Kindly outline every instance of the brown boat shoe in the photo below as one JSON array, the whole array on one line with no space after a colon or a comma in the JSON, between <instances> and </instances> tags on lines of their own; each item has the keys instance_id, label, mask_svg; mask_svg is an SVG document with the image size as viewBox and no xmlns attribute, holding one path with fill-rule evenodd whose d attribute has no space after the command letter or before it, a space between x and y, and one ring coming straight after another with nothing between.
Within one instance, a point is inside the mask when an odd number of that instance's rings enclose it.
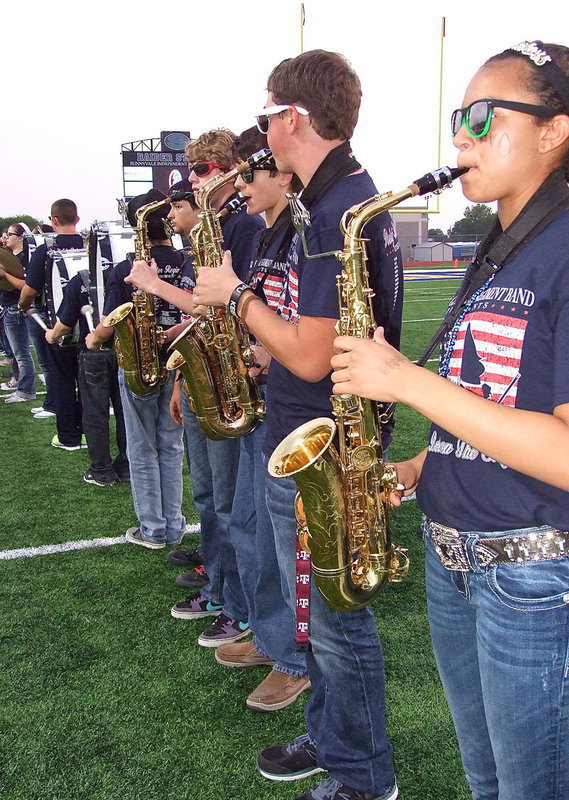
<instances>
[{"instance_id":1,"label":"brown boat shoe","mask_svg":"<svg viewBox=\"0 0 569 800\"><path fill-rule=\"evenodd\" d=\"M262 655L254 646L252 640L246 642L230 643L222 644L216 649L215 656L216 661L224 666L241 668L259 665L273 665L274 661Z\"/></svg>"},{"instance_id":2,"label":"brown boat shoe","mask_svg":"<svg viewBox=\"0 0 569 800\"><path fill-rule=\"evenodd\" d=\"M247 699L246 704L249 709L259 711L267 712L280 710L293 704L303 691L310 688L310 679L306 676L292 676L274 669L269 674L251 693Z\"/></svg>"}]
</instances>

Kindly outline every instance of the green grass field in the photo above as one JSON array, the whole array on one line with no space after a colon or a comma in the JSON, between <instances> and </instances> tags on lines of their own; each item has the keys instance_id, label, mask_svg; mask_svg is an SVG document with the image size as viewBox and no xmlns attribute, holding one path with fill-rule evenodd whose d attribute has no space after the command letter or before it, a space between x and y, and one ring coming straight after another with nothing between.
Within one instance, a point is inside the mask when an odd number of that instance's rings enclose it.
<instances>
[{"instance_id":1,"label":"green grass field","mask_svg":"<svg viewBox=\"0 0 569 800\"><path fill-rule=\"evenodd\" d=\"M287 742L303 731L302 701L273 715L247 711L244 699L266 674L266 668L226 669L215 663L212 650L197 646L197 637L211 620L184 621L171 618L169 608L185 594L173 581L177 570L166 562L164 553L123 544L67 552L6 559L9 550L121 535L135 520L128 484L104 489L85 484L81 478L89 462L85 451L65 452L48 446L55 429L52 420L34 420L28 410L35 403L0 404L1 522L0 562L0 700L0 799L5 800L282 800L297 796L318 782L318 777L292 784L269 782L255 772L255 757L262 747ZM416 534L420 514L412 500L391 516L394 542L410 549L411 569L407 582L389 587L372 604L383 643L387 677L388 723L402 800L466 800L469 796L450 719L431 652L425 608L422 545ZM457 281L407 283L403 351L415 359L435 329ZM425 445L427 421L400 406L390 458L397 460L412 456ZM185 511L189 522L198 522L186 476ZM185 544L192 547L198 540L187 536Z\"/></svg>"}]
</instances>

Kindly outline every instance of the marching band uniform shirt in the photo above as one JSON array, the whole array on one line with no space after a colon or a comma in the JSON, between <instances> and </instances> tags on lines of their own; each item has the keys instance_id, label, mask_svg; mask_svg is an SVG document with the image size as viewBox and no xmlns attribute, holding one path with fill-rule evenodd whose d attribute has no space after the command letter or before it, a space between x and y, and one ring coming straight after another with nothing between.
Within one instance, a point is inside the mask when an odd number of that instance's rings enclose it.
<instances>
[{"instance_id":1,"label":"marching band uniform shirt","mask_svg":"<svg viewBox=\"0 0 569 800\"><path fill-rule=\"evenodd\" d=\"M48 252L48 248L46 243L38 246L32 255L28 268L25 283L36 291L39 295L43 294L45 282L45 275L46 259ZM59 234L55 236L54 243L55 247L61 250L76 249L82 249L84 246L82 235L78 234Z\"/></svg>"},{"instance_id":2,"label":"marching band uniform shirt","mask_svg":"<svg viewBox=\"0 0 569 800\"><path fill-rule=\"evenodd\" d=\"M83 280L81 274L76 274L67 284L65 288L63 299L57 311L57 317L62 324L72 329L79 323L79 337L77 341L78 350L85 349L85 338L89 332L87 321L85 317L81 312L81 308L86 305L91 305L88 289Z\"/></svg>"},{"instance_id":3,"label":"marching band uniform shirt","mask_svg":"<svg viewBox=\"0 0 569 800\"><path fill-rule=\"evenodd\" d=\"M555 406L569 402L569 212L562 212L512 260L500 269L486 289L478 296L461 321L456 337L448 334L441 348L441 365L450 357L448 378L469 391L506 406L552 414ZM431 428L428 450L417 492L418 503L429 519L464 531L492 531L546 525L569 531L569 493L504 466L434 424Z\"/></svg>"},{"instance_id":4,"label":"marching band uniform shirt","mask_svg":"<svg viewBox=\"0 0 569 800\"><path fill-rule=\"evenodd\" d=\"M131 301L134 289L131 285L124 282L124 278L130 273L131 263L128 259L117 264L109 276L106 288L103 314L107 316L119 305ZM179 286L181 278L181 269L186 254L182 251L177 251L167 245L151 246L150 254L156 263L159 278L175 286ZM165 330L179 323L181 318L181 313L178 308L155 296L154 299L157 324Z\"/></svg>"},{"instance_id":5,"label":"marching band uniform shirt","mask_svg":"<svg viewBox=\"0 0 569 800\"><path fill-rule=\"evenodd\" d=\"M278 314L288 321L298 324L300 316L339 318L339 308L336 277L343 267L333 255L310 260L305 257L300 236L295 232L286 258L287 268L275 265L270 278L266 279L264 292L271 295L271 304ZM269 457L275 446L297 426L320 416L333 417L331 404L332 384L330 374L317 383L303 381L273 358L269 369L265 453ZM375 320L385 328L386 339L394 346L399 347L403 294L402 259L392 220L386 211L369 220L363 232L367 240L369 283L376 296L372 300ZM346 209L374 195L377 191L369 174L364 171L341 178L310 208L311 224L305 231L309 254L343 250L343 236L340 231L340 221ZM278 398L278 402L271 402L272 397Z\"/></svg>"},{"instance_id":6,"label":"marching band uniform shirt","mask_svg":"<svg viewBox=\"0 0 569 800\"><path fill-rule=\"evenodd\" d=\"M224 217L220 221L223 238L223 249L231 251L234 271L243 282L246 278L254 250L253 248L255 234L265 228L262 218L258 215L248 215L245 207L241 206ZM180 287L188 291L193 291L196 282L192 258L188 257L184 265ZM227 199L226 204L233 200L237 196L237 192Z\"/></svg>"}]
</instances>

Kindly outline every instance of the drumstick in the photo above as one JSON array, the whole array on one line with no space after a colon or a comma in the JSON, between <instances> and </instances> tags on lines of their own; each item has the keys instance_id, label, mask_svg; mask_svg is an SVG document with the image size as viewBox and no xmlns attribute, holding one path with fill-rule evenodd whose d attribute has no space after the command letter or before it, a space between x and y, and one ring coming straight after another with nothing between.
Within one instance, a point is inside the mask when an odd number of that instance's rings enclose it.
<instances>
[{"instance_id":1,"label":"drumstick","mask_svg":"<svg viewBox=\"0 0 569 800\"><path fill-rule=\"evenodd\" d=\"M94 309L92 305L88 304L81 307L81 313L85 316L87 323L89 331L92 333L95 329L93 317Z\"/></svg>"},{"instance_id":2,"label":"drumstick","mask_svg":"<svg viewBox=\"0 0 569 800\"><path fill-rule=\"evenodd\" d=\"M23 313L32 318L44 331L48 331L48 327L43 320L37 311L32 308L25 309Z\"/></svg>"}]
</instances>

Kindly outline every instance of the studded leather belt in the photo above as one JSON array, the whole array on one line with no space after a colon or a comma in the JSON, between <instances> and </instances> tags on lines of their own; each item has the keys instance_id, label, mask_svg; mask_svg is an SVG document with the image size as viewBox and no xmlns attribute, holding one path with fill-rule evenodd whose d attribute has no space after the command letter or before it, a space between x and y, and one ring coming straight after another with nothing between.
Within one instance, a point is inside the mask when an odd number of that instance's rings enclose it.
<instances>
[{"instance_id":1,"label":"studded leather belt","mask_svg":"<svg viewBox=\"0 0 569 800\"><path fill-rule=\"evenodd\" d=\"M491 538L483 538L472 540L469 534L427 519L426 526L440 561L447 570L466 571L471 570L472 558L469 560L469 548L478 566L485 567L500 563L525 563L545 561L569 556L569 532L547 527L528 529L527 533Z\"/></svg>"}]
</instances>

